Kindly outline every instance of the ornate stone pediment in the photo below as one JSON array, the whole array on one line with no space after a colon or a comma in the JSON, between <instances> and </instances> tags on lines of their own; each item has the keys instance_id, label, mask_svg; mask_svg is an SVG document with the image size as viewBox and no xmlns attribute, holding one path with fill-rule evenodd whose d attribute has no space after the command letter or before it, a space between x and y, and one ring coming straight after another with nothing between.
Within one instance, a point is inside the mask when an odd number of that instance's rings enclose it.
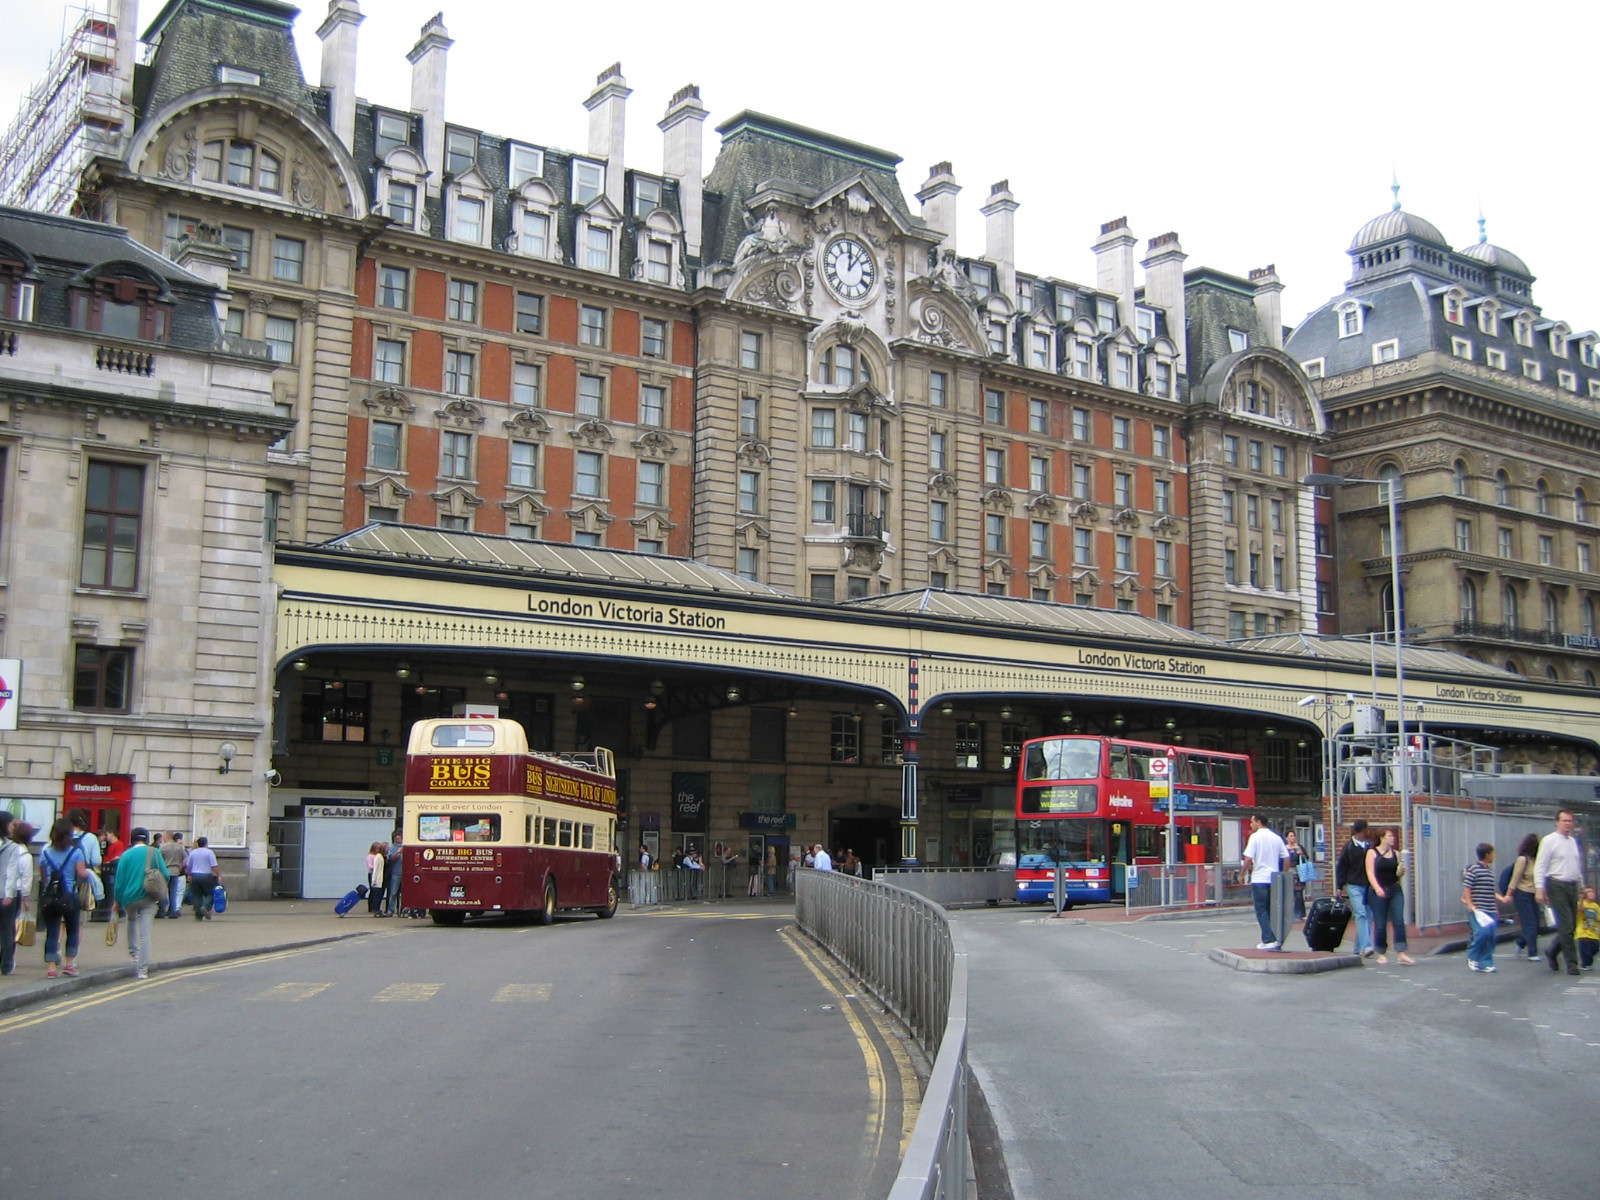
<instances>
[{"instance_id":1,"label":"ornate stone pediment","mask_svg":"<svg viewBox=\"0 0 1600 1200\"><path fill-rule=\"evenodd\" d=\"M1069 515L1073 520L1083 523L1090 523L1098 519L1098 510L1092 501L1083 500L1072 504L1069 510Z\"/></svg>"},{"instance_id":2,"label":"ornate stone pediment","mask_svg":"<svg viewBox=\"0 0 1600 1200\"><path fill-rule=\"evenodd\" d=\"M956 480L952 475L946 472L938 472L930 477L928 486L930 492L945 496L955 495L958 489Z\"/></svg>"},{"instance_id":3,"label":"ornate stone pediment","mask_svg":"<svg viewBox=\"0 0 1600 1200\"><path fill-rule=\"evenodd\" d=\"M549 422L540 411L521 407L502 423L509 436L524 440L543 441L549 438L552 432Z\"/></svg>"},{"instance_id":4,"label":"ornate stone pediment","mask_svg":"<svg viewBox=\"0 0 1600 1200\"><path fill-rule=\"evenodd\" d=\"M1181 524L1171 515L1164 514L1155 519L1152 525L1153 532L1161 534L1175 534L1181 532Z\"/></svg>"},{"instance_id":5,"label":"ornate stone pediment","mask_svg":"<svg viewBox=\"0 0 1600 1200\"><path fill-rule=\"evenodd\" d=\"M469 430L478 429L485 423L486 417L481 407L474 401L463 398L455 398L446 403L443 407L435 412L434 416L439 427Z\"/></svg>"},{"instance_id":6,"label":"ornate stone pediment","mask_svg":"<svg viewBox=\"0 0 1600 1200\"><path fill-rule=\"evenodd\" d=\"M1012 506L1012 494L1009 489L1002 487L993 487L985 490L981 495L980 502L986 508L1002 509L1009 511Z\"/></svg>"},{"instance_id":7,"label":"ornate stone pediment","mask_svg":"<svg viewBox=\"0 0 1600 1200\"><path fill-rule=\"evenodd\" d=\"M771 462L771 453L769 449L763 442L756 440L744 442L738 449L737 456L740 461L756 465L763 465Z\"/></svg>"},{"instance_id":8,"label":"ornate stone pediment","mask_svg":"<svg viewBox=\"0 0 1600 1200\"><path fill-rule=\"evenodd\" d=\"M680 448L671 436L659 430L651 430L638 437L632 444L637 454L641 457L656 460L663 460L674 456Z\"/></svg>"},{"instance_id":9,"label":"ornate stone pediment","mask_svg":"<svg viewBox=\"0 0 1600 1200\"><path fill-rule=\"evenodd\" d=\"M1122 507L1116 511L1111 522L1117 527L1130 529L1139 527L1140 519L1138 512L1131 507Z\"/></svg>"},{"instance_id":10,"label":"ornate stone pediment","mask_svg":"<svg viewBox=\"0 0 1600 1200\"><path fill-rule=\"evenodd\" d=\"M601 449L608 448L614 444L615 439L606 425L597 419L592 419L582 423L572 430L569 435L574 442Z\"/></svg>"},{"instance_id":11,"label":"ornate stone pediment","mask_svg":"<svg viewBox=\"0 0 1600 1200\"><path fill-rule=\"evenodd\" d=\"M363 405L373 416L392 419L408 419L416 412L416 407L401 389L390 387L376 391L363 400Z\"/></svg>"},{"instance_id":12,"label":"ornate stone pediment","mask_svg":"<svg viewBox=\"0 0 1600 1200\"><path fill-rule=\"evenodd\" d=\"M1031 497L1027 502L1025 507L1029 513L1042 518L1052 518L1057 514L1058 506L1056 499L1048 493L1040 492Z\"/></svg>"},{"instance_id":13,"label":"ornate stone pediment","mask_svg":"<svg viewBox=\"0 0 1600 1200\"><path fill-rule=\"evenodd\" d=\"M875 572L881 569L883 561L883 546L879 543L864 541L857 541L848 545L843 564L844 568L871 571Z\"/></svg>"}]
</instances>

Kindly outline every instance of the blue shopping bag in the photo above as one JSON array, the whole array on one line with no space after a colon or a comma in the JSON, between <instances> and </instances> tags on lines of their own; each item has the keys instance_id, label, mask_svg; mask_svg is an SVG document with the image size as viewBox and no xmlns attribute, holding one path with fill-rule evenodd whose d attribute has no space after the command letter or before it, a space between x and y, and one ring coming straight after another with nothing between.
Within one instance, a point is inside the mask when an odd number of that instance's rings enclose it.
<instances>
[{"instance_id":1,"label":"blue shopping bag","mask_svg":"<svg viewBox=\"0 0 1600 1200\"><path fill-rule=\"evenodd\" d=\"M219 883L214 889L213 896L213 909L215 913L220 914L226 912L227 900L225 888Z\"/></svg>"}]
</instances>

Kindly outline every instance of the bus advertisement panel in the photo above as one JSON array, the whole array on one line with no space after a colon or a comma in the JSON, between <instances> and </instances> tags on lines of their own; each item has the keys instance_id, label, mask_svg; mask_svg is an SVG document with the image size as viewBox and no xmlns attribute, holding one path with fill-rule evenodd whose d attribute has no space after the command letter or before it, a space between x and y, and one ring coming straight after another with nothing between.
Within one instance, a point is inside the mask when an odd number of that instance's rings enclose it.
<instances>
[{"instance_id":1,"label":"bus advertisement panel","mask_svg":"<svg viewBox=\"0 0 1600 1200\"><path fill-rule=\"evenodd\" d=\"M608 918L617 911L622 865L616 849L617 796L612 755L605 749L563 756L529 752L522 726L514 720L478 717L425 720L413 726L408 747L402 861L402 897L407 907L427 909L436 924L457 924L470 914L529 913L548 924L558 910L586 910Z\"/></svg>"},{"instance_id":2,"label":"bus advertisement panel","mask_svg":"<svg viewBox=\"0 0 1600 1200\"><path fill-rule=\"evenodd\" d=\"M1168 862L1169 809L1176 837L1171 860L1181 863L1216 862L1218 810L1256 804L1249 756L1206 750L1194 750L1092 735L1063 735L1025 741L1020 758L1016 803L1017 828L1016 899L1022 902L1048 902L1053 898L1057 866L1062 868L1066 905L1123 898L1128 867Z\"/></svg>"}]
</instances>

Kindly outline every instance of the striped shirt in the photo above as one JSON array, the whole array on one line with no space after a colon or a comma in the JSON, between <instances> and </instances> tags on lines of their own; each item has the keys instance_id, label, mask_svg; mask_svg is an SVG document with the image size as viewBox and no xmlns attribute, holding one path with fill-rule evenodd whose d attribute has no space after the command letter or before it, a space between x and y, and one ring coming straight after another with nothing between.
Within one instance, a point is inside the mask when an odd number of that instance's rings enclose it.
<instances>
[{"instance_id":1,"label":"striped shirt","mask_svg":"<svg viewBox=\"0 0 1600 1200\"><path fill-rule=\"evenodd\" d=\"M1462 875L1463 884L1470 894L1473 908L1492 916L1497 913L1496 885L1492 868L1479 860L1465 868Z\"/></svg>"}]
</instances>

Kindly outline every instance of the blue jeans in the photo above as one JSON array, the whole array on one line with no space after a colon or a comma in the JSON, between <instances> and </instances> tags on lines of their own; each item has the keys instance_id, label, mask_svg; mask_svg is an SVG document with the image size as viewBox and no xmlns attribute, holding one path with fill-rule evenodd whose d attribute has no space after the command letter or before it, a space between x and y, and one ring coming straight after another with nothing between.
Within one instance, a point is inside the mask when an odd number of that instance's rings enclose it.
<instances>
[{"instance_id":1,"label":"blue jeans","mask_svg":"<svg viewBox=\"0 0 1600 1200\"><path fill-rule=\"evenodd\" d=\"M1467 953L1468 961L1477 963L1481 967L1492 966L1495 946L1498 923L1492 923L1486 926L1480 924L1477 919L1469 914L1469 919L1472 929L1471 941Z\"/></svg>"},{"instance_id":2,"label":"blue jeans","mask_svg":"<svg viewBox=\"0 0 1600 1200\"><path fill-rule=\"evenodd\" d=\"M184 894L185 878L180 871L174 871L169 880L168 902L164 911L166 916L173 918L180 916Z\"/></svg>"},{"instance_id":3,"label":"blue jeans","mask_svg":"<svg viewBox=\"0 0 1600 1200\"><path fill-rule=\"evenodd\" d=\"M1276 943L1278 938L1271 925L1270 903L1271 883L1252 883L1251 888L1255 914L1262 936L1261 940L1265 943Z\"/></svg>"},{"instance_id":4,"label":"blue jeans","mask_svg":"<svg viewBox=\"0 0 1600 1200\"><path fill-rule=\"evenodd\" d=\"M1538 941L1540 918L1534 893L1514 888L1512 894L1515 907L1519 919L1520 931L1517 944L1528 958L1535 958L1539 957Z\"/></svg>"},{"instance_id":5,"label":"blue jeans","mask_svg":"<svg viewBox=\"0 0 1600 1200\"><path fill-rule=\"evenodd\" d=\"M1394 933L1394 948L1397 953L1405 953L1407 949L1407 938L1405 918L1405 897L1402 887L1390 888L1388 896L1381 896L1369 889L1369 898L1371 910L1375 945L1379 954L1386 954L1389 947L1388 932L1391 925Z\"/></svg>"},{"instance_id":6,"label":"blue jeans","mask_svg":"<svg viewBox=\"0 0 1600 1200\"><path fill-rule=\"evenodd\" d=\"M75 959L78 953L80 936L80 923L83 913L77 904L75 894L69 893L69 907L64 916L43 917L46 933L44 951L44 958L47 963L61 963L63 959L61 943L63 928L65 928L65 959Z\"/></svg>"},{"instance_id":7,"label":"blue jeans","mask_svg":"<svg viewBox=\"0 0 1600 1200\"><path fill-rule=\"evenodd\" d=\"M1372 915L1367 902L1368 889L1365 885L1347 884L1345 889L1355 926L1355 953L1360 954L1373 947Z\"/></svg>"}]
</instances>

